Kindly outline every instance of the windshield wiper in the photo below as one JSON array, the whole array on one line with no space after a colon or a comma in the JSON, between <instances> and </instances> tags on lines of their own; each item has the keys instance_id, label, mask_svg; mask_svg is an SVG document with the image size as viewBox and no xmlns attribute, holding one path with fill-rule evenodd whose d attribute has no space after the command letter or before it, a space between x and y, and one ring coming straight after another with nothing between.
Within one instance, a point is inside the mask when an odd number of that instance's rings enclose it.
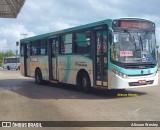
<instances>
[{"instance_id":1,"label":"windshield wiper","mask_svg":"<svg viewBox=\"0 0 160 130\"><path fill-rule=\"evenodd\" d=\"M143 41L141 36L139 36L140 39L139 39L142 49L143 52L143 45L144 41ZM148 31L146 31L144 35L144 38L147 34L148 36Z\"/></svg>"},{"instance_id":2,"label":"windshield wiper","mask_svg":"<svg viewBox=\"0 0 160 130\"><path fill-rule=\"evenodd\" d=\"M141 36L139 36L140 40L139 39L142 49L143 52L143 45L144 41L143 43Z\"/></svg>"},{"instance_id":3,"label":"windshield wiper","mask_svg":"<svg viewBox=\"0 0 160 130\"><path fill-rule=\"evenodd\" d=\"M133 36L131 34L128 30L124 29L124 33L128 33L130 36L131 37Z\"/></svg>"},{"instance_id":4,"label":"windshield wiper","mask_svg":"<svg viewBox=\"0 0 160 130\"><path fill-rule=\"evenodd\" d=\"M136 44L135 41L134 35L133 37L132 35L129 31L125 29L124 32L124 33L128 33L129 34L129 38L131 42L131 43Z\"/></svg>"}]
</instances>

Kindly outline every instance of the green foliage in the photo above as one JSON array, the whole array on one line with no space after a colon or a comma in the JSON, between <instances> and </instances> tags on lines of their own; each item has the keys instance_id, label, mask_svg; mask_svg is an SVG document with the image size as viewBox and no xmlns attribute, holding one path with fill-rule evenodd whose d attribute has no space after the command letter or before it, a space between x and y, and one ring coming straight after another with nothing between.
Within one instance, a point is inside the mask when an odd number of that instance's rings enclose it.
<instances>
[{"instance_id":1,"label":"green foliage","mask_svg":"<svg viewBox=\"0 0 160 130\"><path fill-rule=\"evenodd\" d=\"M0 68L2 66L3 58L6 57L15 56L15 54L10 50L11 51L4 52L0 52Z\"/></svg>"}]
</instances>

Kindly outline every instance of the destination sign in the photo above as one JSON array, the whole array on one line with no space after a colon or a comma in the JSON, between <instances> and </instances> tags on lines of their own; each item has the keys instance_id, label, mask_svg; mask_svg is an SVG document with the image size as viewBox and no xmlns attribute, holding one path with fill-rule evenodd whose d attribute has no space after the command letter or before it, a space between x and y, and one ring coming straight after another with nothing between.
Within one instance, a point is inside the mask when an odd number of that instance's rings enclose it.
<instances>
[{"instance_id":1,"label":"destination sign","mask_svg":"<svg viewBox=\"0 0 160 130\"><path fill-rule=\"evenodd\" d=\"M134 21L136 22L128 21L121 21L120 23L120 27L134 28L151 28L151 24L147 22L138 22Z\"/></svg>"},{"instance_id":2,"label":"destination sign","mask_svg":"<svg viewBox=\"0 0 160 130\"><path fill-rule=\"evenodd\" d=\"M121 28L131 28L146 29L155 29L155 24L153 22L142 20L116 20L114 21L113 22L113 27L114 27L118 28L116 27Z\"/></svg>"}]
</instances>

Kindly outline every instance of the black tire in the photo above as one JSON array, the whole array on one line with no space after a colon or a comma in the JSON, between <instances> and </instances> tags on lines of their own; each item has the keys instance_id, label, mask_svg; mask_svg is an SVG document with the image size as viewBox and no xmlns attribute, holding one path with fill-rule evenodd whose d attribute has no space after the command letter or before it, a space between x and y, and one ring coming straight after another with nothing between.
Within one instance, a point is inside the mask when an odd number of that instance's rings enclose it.
<instances>
[{"instance_id":1,"label":"black tire","mask_svg":"<svg viewBox=\"0 0 160 130\"><path fill-rule=\"evenodd\" d=\"M79 75L77 83L79 90L80 88L83 92L88 93L90 92L91 88L90 78L89 77L87 73L83 73Z\"/></svg>"},{"instance_id":2,"label":"black tire","mask_svg":"<svg viewBox=\"0 0 160 130\"><path fill-rule=\"evenodd\" d=\"M11 67L7 66L7 69L10 70L10 68Z\"/></svg>"},{"instance_id":3,"label":"black tire","mask_svg":"<svg viewBox=\"0 0 160 130\"><path fill-rule=\"evenodd\" d=\"M40 85L43 84L42 74L40 70L41 69L37 69L35 73L35 82Z\"/></svg>"}]
</instances>

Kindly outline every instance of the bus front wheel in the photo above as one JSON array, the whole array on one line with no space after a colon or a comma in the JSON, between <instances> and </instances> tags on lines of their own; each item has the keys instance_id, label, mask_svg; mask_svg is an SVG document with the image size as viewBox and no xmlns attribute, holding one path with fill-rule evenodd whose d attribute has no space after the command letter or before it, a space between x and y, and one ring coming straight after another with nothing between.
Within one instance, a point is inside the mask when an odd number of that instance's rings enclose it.
<instances>
[{"instance_id":1,"label":"bus front wheel","mask_svg":"<svg viewBox=\"0 0 160 130\"><path fill-rule=\"evenodd\" d=\"M37 84L42 84L43 83L42 74L40 69L37 69L35 73L35 80Z\"/></svg>"}]
</instances>

